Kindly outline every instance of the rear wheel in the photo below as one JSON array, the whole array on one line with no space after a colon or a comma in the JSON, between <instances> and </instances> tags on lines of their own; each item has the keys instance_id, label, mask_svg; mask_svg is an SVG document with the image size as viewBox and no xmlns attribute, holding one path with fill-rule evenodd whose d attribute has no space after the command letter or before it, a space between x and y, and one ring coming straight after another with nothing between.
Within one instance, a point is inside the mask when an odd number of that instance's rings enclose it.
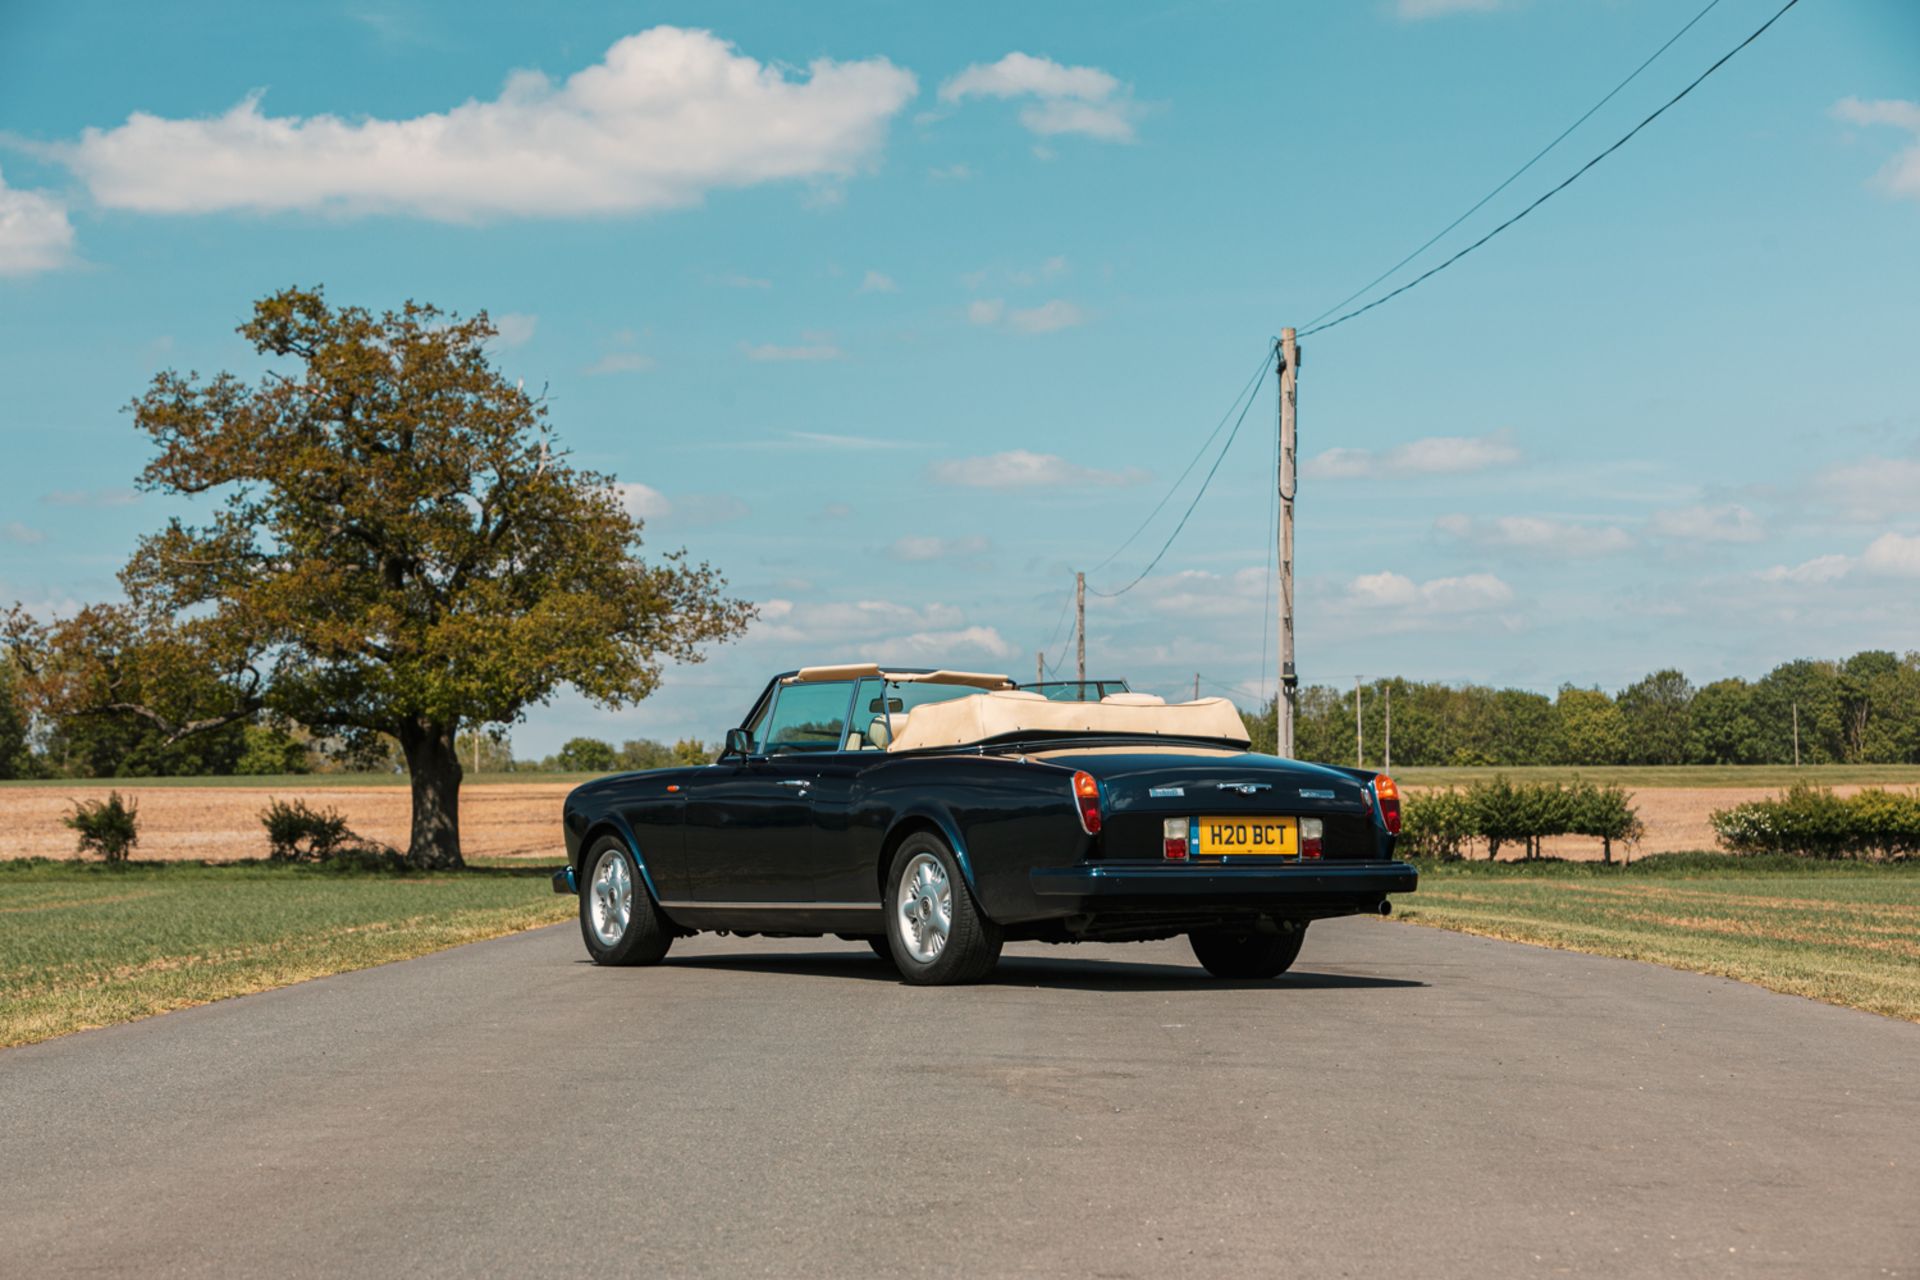
<instances>
[{"instance_id":1,"label":"rear wheel","mask_svg":"<svg viewBox=\"0 0 1920 1280\"><path fill-rule=\"evenodd\" d=\"M894 965L895 961L891 946L890 940L884 936L868 937L865 940L877 957L890 966Z\"/></svg>"},{"instance_id":2,"label":"rear wheel","mask_svg":"<svg viewBox=\"0 0 1920 1280\"><path fill-rule=\"evenodd\" d=\"M1188 935L1193 952L1203 967L1213 976L1226 979L1271 979L1287 971L1297 958L1304 940L1307 925L1300 923L1271 934L1255 931L1197 930Z\"/></svg>"},{"instance_id":3,"label":"rear wheel","mask_svg":"<svg viewBox=\"0 0 1920 1280\"><path fill-rule=\"evenodd\" d=\"M620 838L607 835L591 846L581 863L580 896L580 923L588 952L595 963L612 966L659 964L673 941L670 929L654 904L631 851Z\"/></svg>"},{"instance_id":4,"label":"rear wheel","mask_svg":"<svg viewBox=\"0 0 1920 1280\"><path fill-rule=\"evenodd\" d=\"M1003 931L980 911L950 849L938 836L923 832L909 836L895 853L887 884L888 943L891 955L905 981L918 985L942 985L978 982L996 965L1003 943Z\"/></svg>"}]
</instances>

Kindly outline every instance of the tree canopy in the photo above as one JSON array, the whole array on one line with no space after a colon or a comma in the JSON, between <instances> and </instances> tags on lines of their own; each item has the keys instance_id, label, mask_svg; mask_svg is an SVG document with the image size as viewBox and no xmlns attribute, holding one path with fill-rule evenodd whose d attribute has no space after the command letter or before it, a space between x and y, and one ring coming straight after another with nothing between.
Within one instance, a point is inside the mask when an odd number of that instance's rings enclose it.
<instances>
[{"instance_id":1,"label":"tree canopy","mask_svg":"<svg viewBox=\"0 0 1920 1280\"><path fill-rule=\"evenodd\" d=\"M333 736L389 734L401 744L413 782L412 861L422 865L458 864L456 733L462 725L511 722L567 685L603 706L630 705L655 689L665 662L699 662L705 646L739 634L753 614L714 570L675 551L640 559L642 522L624 509L612 477L574 466L549 432L546 408L491 366L486 345L496 332L485 313L464 319L415 302L385 313L329 305L320 290L291 288L261 300L239 331L271 365L259 380L162 372L130 410L155 452L139 479L144 490L211 503L200 524L176 518L143 540L120 575L125 603L97 605L49 626L14 610L6 628L36 708L56 717L111 716L148 725L168 745L267 713Z\"/></svg>"}]
</instances>

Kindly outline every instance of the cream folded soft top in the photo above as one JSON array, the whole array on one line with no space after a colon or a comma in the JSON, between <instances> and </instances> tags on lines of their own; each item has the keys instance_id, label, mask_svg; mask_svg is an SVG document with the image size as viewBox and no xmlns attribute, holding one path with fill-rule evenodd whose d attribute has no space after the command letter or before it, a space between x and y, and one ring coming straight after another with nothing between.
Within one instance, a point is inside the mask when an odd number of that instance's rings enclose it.
<instances>
[{"instance_id":1,"label":"cream folded soft top","mask_svg":"<svg viewBox=\"0 0 1920 1280\"><path fill-rule=\"evenodd\" d=\"M1051 701L1021 692L995 691L919 705L907 716L894 716L896 732L886 750L899 751L971 744L1023 731L1222 738L1246 745L1250 740L1239 714L1230 700L1218 697L1173 704L1125 701L1077 702Z\"/></svg>"}]
</instances>

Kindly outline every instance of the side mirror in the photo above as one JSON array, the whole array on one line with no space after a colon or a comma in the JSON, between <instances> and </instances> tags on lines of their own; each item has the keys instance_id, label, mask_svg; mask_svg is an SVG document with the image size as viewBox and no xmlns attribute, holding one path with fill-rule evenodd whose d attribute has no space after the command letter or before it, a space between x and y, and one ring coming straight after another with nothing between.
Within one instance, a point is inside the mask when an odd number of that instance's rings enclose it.
<instances>
[{"instance_id":1,"label":"side mirror","mask_svg":"<svg viewBox=\"0 0 1920 1280\"><path fill-rule=\"evenodd\" d=\"M746 758L752 754L752 738L746 729L737 727L727 730L723 751L720 758L724 759L731 756Z\"/></svg>"}]
</instances>

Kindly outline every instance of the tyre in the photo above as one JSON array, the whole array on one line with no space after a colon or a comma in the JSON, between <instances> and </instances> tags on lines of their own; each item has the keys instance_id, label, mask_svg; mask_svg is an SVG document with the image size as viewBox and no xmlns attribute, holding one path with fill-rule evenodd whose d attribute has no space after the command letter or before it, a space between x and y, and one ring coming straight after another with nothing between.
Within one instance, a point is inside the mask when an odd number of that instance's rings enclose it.
<instances>
[{"instance_id":1,"label":"tyre","mask_svg":"<svg viewBox=\"0 0 1920 1280\"><path fill-rule=\"evenodd\" d=\"M1196 930L1188 935L1192 950L1202 966L1215 977L1226 979L1271 979L1287 971L1299 955L1307 928L1304 923L1273 933L1221 930Z\"/></svg>"},{"instance_id":2,"label":"tyre","mask_svg":"<svg viewBox=\"0 0 1920 1280\"><path fill-rule=\"evenodd\" d=\"M890 940L887 936L875 936L863 939L870 947L878 958L890 966L896 964Z\"/></svg>"},{"instance_id":3,"label":"tyre","mask_svg":"<svg viewBox=\"0 0 1920 1280\"><path fill-rule=\"evenodd\" d=\"M616 966L657 964L665 957L672 940L671 930L653 902L631 851L619 837L606 836L591 845L582 861L579 882L581 927L587 950L596 964Z\"/></svg>"},{"instance_id":4,"label":"tyre","mask_svg":"<svg viewBox=\"0 0 1920 1280\"><path fill-rule=\"evenodd\" d=\"M945 985L976 982L987 976L998 961L1004 939L1003 931L980 911L950 849L940 837L922 831L909 836L895 853L887 880L888 943L893 960L905 981L917 985Z\"/></svg>"}]
</instances>

